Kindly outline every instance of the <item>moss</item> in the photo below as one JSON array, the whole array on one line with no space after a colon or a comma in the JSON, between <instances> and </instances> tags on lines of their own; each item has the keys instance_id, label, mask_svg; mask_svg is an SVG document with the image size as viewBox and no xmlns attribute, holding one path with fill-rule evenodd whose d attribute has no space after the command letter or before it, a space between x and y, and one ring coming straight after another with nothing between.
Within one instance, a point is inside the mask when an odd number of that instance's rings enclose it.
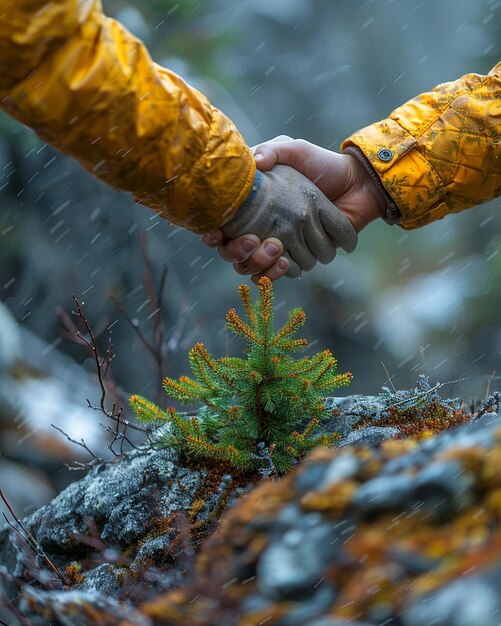
<instances>
[{"instance_id":1,"label":"moss","mask_svg":"<svg viewBox=\"0 0 501 626\"><path fill-rule=\"evenodd\" d=\"M82 565L78 562L74 561L67 565L64 569L64 576L68 584L68 589L76 585L81 585L84 581L84 577L82 573Z\"/></svg>"},{"instance_id":2,"label":"moss","mask_svg":"<svg viewBox=\"0 0 501 626\"><path fill-rule=\"evenodd\" d=\"M472 417L461 408L455 409L442 405L438 401L434 401L421 406L416 406L404 409L401 409L396 406L391 406L388 410L387 417L378 423L378 425L385 426L394 426L398 427L403 436L419 438L426 438L436 433L468 422Z\"/></svg>"}]
</instances>

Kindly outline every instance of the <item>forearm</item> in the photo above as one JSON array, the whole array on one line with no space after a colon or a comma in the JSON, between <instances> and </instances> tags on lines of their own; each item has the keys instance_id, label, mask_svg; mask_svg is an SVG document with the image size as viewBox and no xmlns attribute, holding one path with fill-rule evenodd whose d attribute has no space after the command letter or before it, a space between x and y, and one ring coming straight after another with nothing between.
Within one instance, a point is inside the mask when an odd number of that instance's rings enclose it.
<instances>
[{"instance_id":1,"label":"forearm","mask_svg":"<svg viewBox=\"0 0 501 626\"><path fill-rule=\"evenodd\" d=\"M501 195L501 63L487 76L467 75L454 82L440 85L430 92L419 96L393 111L389 118L360 130L343 142L342 149L348 151L358 148L373 168L385 190L401 213L400 223L404 228L411 229Z\"/></svg>"},{"instance_id":2,"label":"forearm","mask_svg":"<svg viewBox=\"0 0 501 626\"><path fill-rule=\"evenodd\" d=\"M201 94L175 75L152 61L144 45L117 22L103 15L99 1L56 0L52 2L28 0L2 1L0 8L0 99L2 107L21 122L33 128L45 140L64 152L78 159L86 169L113 187L133 193L136 200L155 210L167 219L197 232L204 232L221 225L233 215L250 191L255 173L254 159L236 127Z\"/></svg>"}]
</instances>

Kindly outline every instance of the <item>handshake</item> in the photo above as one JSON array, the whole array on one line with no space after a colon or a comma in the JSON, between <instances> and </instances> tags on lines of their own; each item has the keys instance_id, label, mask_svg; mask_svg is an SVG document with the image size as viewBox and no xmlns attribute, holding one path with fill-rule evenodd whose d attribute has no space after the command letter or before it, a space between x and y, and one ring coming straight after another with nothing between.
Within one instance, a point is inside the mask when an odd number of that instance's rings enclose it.
<instances>
[{"instance_id":1,"label":"handshake","mask_svg":"<svg viewBox=\"0 0 501 626\"><path fill-rule=\"evenodd\" d=\"M296 279L305 271L311 270L318 262L326 264L334 260L338 247L351 253L357 245L358 234L370 221L385 215L386 199L355 148L341 154L324 149L303 140L295 140L285 136L280 136L253 149L257 170L252 191L233 217L219 228L203 235L202 240L206 245L217 248L221 258L233 263L236 273L250 275L255 283L264 274L274 281L284 275Z\"/></svg>"}]
</instances>

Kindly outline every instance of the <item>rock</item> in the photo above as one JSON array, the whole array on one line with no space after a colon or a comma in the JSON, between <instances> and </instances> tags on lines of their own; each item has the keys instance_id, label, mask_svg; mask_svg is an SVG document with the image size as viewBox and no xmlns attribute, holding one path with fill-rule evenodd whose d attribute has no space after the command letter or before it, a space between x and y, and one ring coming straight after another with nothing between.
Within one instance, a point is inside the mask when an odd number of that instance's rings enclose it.
<instances>
[{"instance_id":1,"label":"rock","mask_svg":"<svg viewBox=\"0 0 501 626\"><path fill-rule=\"evenodd\" d=\"M338 456L330 463L326 467L322 467L322 479L310 487L320 490L325 489L341 480L343 480L354 477L360 469L361 464L358 458L348 450L346 452ZM308 473L304 472L303 475Z\"/></svg>"},{"instance_id":2,"label":"rock","mask_svg":"<svg viewBox=\"0 0 501 626\"><path fill-rule=\"evenodd\" d=\"M42 626L91 626L111 626L125 620L136 626L151 626L151 621L142 615L131 606L124 603L119 603L115 600L97 592L89 592L85 593L76 591L62 592L41 592L29 587L24 587L20 610L34 617L32 623Z\"/></svg>"},{"instance_id":3,"label":"rock","mask_svg":"<svg viewBox=\"0 0 501 626\"><path fill-rule=\"evenodd\" d=\"M327 408L332 412L333 417L322 425L327 432L338 432L343 438L348 435L364 420L368 419L373 420L387 408L387 404L381 396L350 395L345 397L337 397L329 398L326 404Z\"/></svg>"},{"instance_id":4,"label":"rock","mask_svg":"<svg viewBox=\"0 0 501 626\"><path fill-rule=\"evenodd\" d=\"M27 520L28 526L59 567L75 561L84 569L66 592L38 590L25 592L23 605L34 620L53 619L55 625L85 626L97 623L125 626L186 626L233 626L238 623L273 626L381 626L429 626L499 626L501 569L501 417L493 414L422 440L388 439L377 445L318 449L281 480L267 480L235 502L202 546L191 567L194 576L189 579L173 557L174 548L189 557L191 553L172 520L180 513L191 526L192 538L200 521L216 517L234 486L232 476L212 469L210 490L200 499L208 472L179 466L167 451L137 450L114 464L96 468ZM18 575L23 575L20 550L10 530L0 535L1 562ZM68 616L71 610L77 611L74 623ZM95 610L95 623L87 616Z\"/></svg>"},{"instance_id":5,"label":"rock","mask_svg":"<svg viewBox=\"0 0 501 626\"><path fill-rule=\"evenodd\" d=\"M298 478L295 484L296 493L301 495L307 493L308 491L316 489L318 485L323 483L329 478L326 478L326 464L315 464L310 468L308 472L303 472Z\"/></svg>"},{"instance_id":6,"label":"rock","mask_svg":"<svg viewBox=\"0 0 501 626\"><path fill-rule=\"evenodd\" d=\"M412 476L403 474L403 475L388 477L377 477L360 486L353 499L352 504L355 511L361 515L366 516L404 508L410 505L412 498L414 483Z\"/></svg>"},{"instance_id":7,"label":"rock","mask_svg":"<svg viewBox=\"0 0 501 626\"><path fill-rule=\"evenodd\" d=\"M117 567L107 563L103 563L85 574L83 583L79 587L79 591L92 592L99 592L110 598L120 598L123 592L123 585L120 580L122 576L126 574L126 569L122 567Z\"/></svg>"},{"instance_id":8,"label":"rock","mask_svg":"<svg viewBox=\"0 0 501 626\"><path fill-rule=\"evenodd\" d=\"M436 462L419 472L416 476L414 490L414 497L422 500L426 507L433 509L436 516L452 512L457 512L472 504L474 497L472 490L474 483L474 478L459 462Z\"/></svg>"},{"instance_id":9,"label":"rock","mask_svg":"<svg viewBox=\"0 0 501 626\"><path fill-rule=\"evenodd\" d=\"M422 598L403 613L403 626L428 626L432 624L436 626L474 626L475 624L485 626L500 626L501 598L499 594L499 572L497 577L498 587L489 585L489 581L483 577L472 577L456 580L433 594L429 594Z\"/></svg>"},{"instance_id":10,"label":"rock","mask_svg":"<svg viewBox=\"0 0 501 626\"><path fill-rule=\"evenodd\" d=\"M335 599L335 594L333 590L324 586L319 586L311 596L307 598L296 598L296 601L289 602L289 612L282 620L282 626L304 626L308 619L312 619L320 615L331 606Z\"/></svg>"},{"instance_id":11,"label":"rock","mask_svg":"<svg viewBox=\"0 0 501 626\"><path fill-rule=\"evenodd\" d=\"M295 523L285 532L273 537L270 545L262 554L257 564L257 570L260 592L266 597L279 600L294 599L308 596L315 592L316 586L321 582L324 569L334 557L338 548L332 542L332 530L321 524L321 518L316 513L296 518Z\"/></svg>"},{"instance_id":12,"label":"rock","mask_svg":"<svg viewBox=\"0 0 501 626\"><path fill-rule=\"evenodd\" d=\"M25 523L43 550L62 571L76 563L86 562L86 569L81 572L83 576L82 590L98 590L111 597L121 598L131 593L131 588L147 568L168 568L170 577L161 579L165 589L172 587L171 580L182 575L173 555L170 543L177 539L182 527L182 515L189 517L193 503L205 494L207 500L201 520L201 524L222 507L232 487L232 476L225 475L220 482L212 476L210 485L203 487L208 471L185 468L173 462L174 457L172 451L150 448L134 450L116 462L95 467L81 480L70 485L49 504L30 516ZM13 575L22 577L25 567L26 545L18 541L10 529L4 529L0 534L0 562L5 563Z\"/></svg>"},{"instance_id":13,"label":"rock","mask_svg":"<svg viewBox=\"0 0 501 626\"><path fill-rule=\"evenodd\" d=\"M498 608L501 577L489 574L492 564L501 560L501 418L492 416L482 424L471 423L422 441L392 440L377 448L367 447L319 450L279 482L261 485L225 516L219 532L209 538L198 559L197 585L165 598L165 602L184 607L211 581L213 590L199 607L214 603L229 610L235 622L245 614L245 623L286 626L293 621L301 603L314 609L317 590L330 590L331 604L315 617L304 617L303 623L309 626L350 624L423 626L436 623L442 626L499 626ZM223 577L240 569L245 561L247 580L235 579L230 588L224 588ZM311 531L306 534L303 524L312 513L316 513ZM478 597L473 602L467 583L475 578L474 592L478 588ZM206 626L215 622L210 610L201 623ZM461 610L454 609L462 595ZM199 614L194 606L192 615Z\"/></svg>"},{"instance_id":14,"label":"rock","mask_svg":"<svg viewBox=\"0 0 501 626\"><path fill-rule=\"evenodd\" d=\"M386 427L370 426L352 432L338 443L339 447L344 447L353 445L362 446L369 446L374 447L378 445L386 439L401 436L401 431L395 427Z\"/></svg>"}]
</instances>

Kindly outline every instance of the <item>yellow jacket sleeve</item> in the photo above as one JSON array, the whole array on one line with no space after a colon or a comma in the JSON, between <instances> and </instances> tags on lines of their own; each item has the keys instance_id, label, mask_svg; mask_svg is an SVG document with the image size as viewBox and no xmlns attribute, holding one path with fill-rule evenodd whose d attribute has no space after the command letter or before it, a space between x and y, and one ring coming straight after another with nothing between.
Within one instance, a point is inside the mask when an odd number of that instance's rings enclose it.
<instances>
[{"instance_id":1,"label":"yellow jacket sleeve","mask_svg":"<svg viewBox=\"0 0 501 626\"><path fill-rule=\"evenodd\" d=\"M0 0L0 102L3 109L26 125L31 127L46 141L65 153L78 159L86 169L115 188L131 192L136 200L158 212L162 217L196 232L204 232L220 225L232 217L251 189L255 173L253 157L236 127L201 94L176 75L152 61L143 43L129 33L120 23L103 15L100 0Z\"/></svg>"},{"instance_id":2,"label":"yellow jacket sleeve","mask_svg":"<svg viewBox=\"0 0 501 626\"><path fill-rule=\"evenodd\" d=\"M364 128L343 141L342 150L354 146L359 148L376 172L384 188L396 204L402 216L400 224L404 229L412 229L501 195L501 62L487 75L468 74L456 81L439 85L429 93L422 94L393 111L387 119Z\"/></svg>"}]
</instances>

